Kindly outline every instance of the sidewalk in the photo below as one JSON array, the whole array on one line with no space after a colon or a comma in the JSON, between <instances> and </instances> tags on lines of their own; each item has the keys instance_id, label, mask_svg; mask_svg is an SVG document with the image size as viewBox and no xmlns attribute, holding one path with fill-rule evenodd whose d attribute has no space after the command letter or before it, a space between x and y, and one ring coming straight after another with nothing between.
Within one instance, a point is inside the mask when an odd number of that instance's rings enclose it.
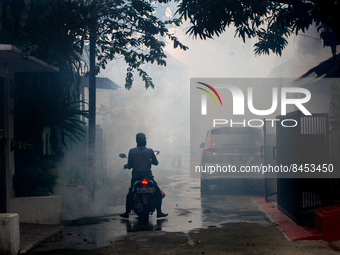
<instances>
[{"instance_id":1,"label":"sidewalk","mask_svg":"<svg viewBox=\"0 0 340 255\"><path fill-rule=\"evenodd\" d=\"M129 233L112 241L109 246L93 250L82 251L70 250L40 252L37 254L59 255L96 254L100 255L123 254L221 254L270 254L283 255L290 254L299 255L311 254L340 255L337 242L329 243L321 240L322 236L314 230L299 226L280 211L271 203L265 202L263 198L253 200L274 224L247 223L243 222L237 223L227 223L222 225L222 227L211 227L203 229L195 229L187 233L179 232L151 231ZM62 230L62 226L57 226L30 224L20 224L21 240L21 253L25 253L48 238ZM34 251L28 254L35 254Z\"/></svg>"},{"instance_id":2,"label":"sidewalk","mask_svg":"<svg viewBox=\"0 0 340 255\"><path fill-rule=\"evenodd\" d=\"M20 253L25 253L41 243L53 235L61 231L63 226L47 225L36 224L26 223L20 223Z\"/></svg>"}]
</instances>

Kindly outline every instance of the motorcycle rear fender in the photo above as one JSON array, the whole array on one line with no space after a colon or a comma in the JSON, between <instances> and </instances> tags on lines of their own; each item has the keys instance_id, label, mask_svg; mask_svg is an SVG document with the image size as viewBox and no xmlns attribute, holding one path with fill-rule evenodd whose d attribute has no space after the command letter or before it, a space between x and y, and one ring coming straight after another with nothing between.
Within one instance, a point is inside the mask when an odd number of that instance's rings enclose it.
<instances>
[{"instance_id":1,"label":"motorcycle rear fender","mask_svg":"<svg viewBox=\"0 0 340 255\"><path fill-rule=\"evenodd\" d=\"M142 180L146 179L149 183L149 185L154 186L155 186L154 183L154 181L150 179L146 178L142 178L134 182L132 189L132 192L135 192L135 186L140 183L141 183Z\"/></svg>"}]
</instances>

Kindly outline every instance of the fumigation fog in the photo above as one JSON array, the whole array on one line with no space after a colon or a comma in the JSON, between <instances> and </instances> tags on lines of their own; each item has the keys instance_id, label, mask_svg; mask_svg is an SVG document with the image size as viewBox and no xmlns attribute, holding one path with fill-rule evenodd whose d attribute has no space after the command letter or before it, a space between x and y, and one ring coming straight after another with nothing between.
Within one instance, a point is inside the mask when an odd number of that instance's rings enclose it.
<instances>
[{"instance_id":1,"label":"fumigation fog","mask_svg":"<svg viewBox=\"0 0 340 255\"><path fill-rule=\"evenodd\" d=\"M232 29L218 37L204 41L192 38L186 34L186 23L180 28L173 28L173 32L181 42L189 47L189 51L174 50L170 44L167 48L167 66L145 65L144 70L152 77L155 88L145 89L142 79L136 72L134 76L134 83L131 90L126 90L124 86L127 66L122 58L115 59L97 76L109 78L121 87L116 90L97 89L97 109L96 113L97 135L96 168L91 170L95 172L96 180L96 196L94 201L88 201L84 172L87 168L87 150L85 144L78 144L69 149L64 159L59 165L59 178L55 193L64 195L63 219L68 220L108 214L112 214L116 205L114 201L118 201L121 209L125 202L125 197L130 183L131 171L122 169L127 160L117 157L121 153L128 153L129 149L136 146L135 137L136 133L141 132L145 133L147 138L147 146L160 151L159 160L159 166L153 168L155 179L161 184L157 177L157 172L164 168L168 168L172 171L177 171L176 167L172 166L173 159L179 154L182 161L181 167L189 170L190 150L200 148L190 148L190 97L189 93L190 78L297 78L311 68L332 56L330 48L324 48L315 27L310 29L305 35L299 35L289 38L289 45L283 52L283 56L255 56L253 50L254 40L249 40L245 43L239 38L235 38ZM171 9L164 9L164 15L172 16ZM88 89L85 87L85 99L88 100ZM197 143L203 142L204 136Z\"/></svg>"}]
</instances>

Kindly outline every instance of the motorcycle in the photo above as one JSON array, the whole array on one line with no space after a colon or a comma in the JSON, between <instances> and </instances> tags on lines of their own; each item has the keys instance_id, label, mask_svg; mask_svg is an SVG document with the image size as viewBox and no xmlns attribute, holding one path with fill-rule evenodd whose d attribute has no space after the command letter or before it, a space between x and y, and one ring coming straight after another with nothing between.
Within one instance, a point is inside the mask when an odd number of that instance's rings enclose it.
<instances>
[{"instance_id":1,"label":"motorcycle","mask_svg":"<svg viewBox=\"0 0 340 255\"><path fill-rule=\"evenodd\" d=\"M132 191L131 208L143 221L149 221L149 215L152 215L156 208L156 200L155 195L156 189L156 185L152 179L146 178L141 178L133 183L131 193ZM119 154L119 157L123 158L127 158L126 154ZM155 154L158 155L160 151L155 151ZM163 197L166 195L161 191Z\"/></svg>"}]
</instances>

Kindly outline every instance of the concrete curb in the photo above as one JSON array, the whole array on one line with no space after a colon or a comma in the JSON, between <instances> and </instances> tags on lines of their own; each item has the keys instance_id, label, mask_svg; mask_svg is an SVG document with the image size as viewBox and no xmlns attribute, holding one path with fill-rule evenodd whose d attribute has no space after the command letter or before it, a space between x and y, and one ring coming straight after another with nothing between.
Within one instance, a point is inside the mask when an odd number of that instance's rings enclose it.
<instances>
[{"instance_id":1,"label":"concrete curb","mask_svg":"<svg viewBox=\"0 0 340 255\"><path fill-rule=\"evenodd\" d=\"M266 202L264 198L260 198L258 199L253 199L259 207L268 217L285 235L288 239L292 241L305 240L323 240L321 233L314 229L306 227L300 226L297 224L270 202Z\"/></svg>"}]
</instances>

